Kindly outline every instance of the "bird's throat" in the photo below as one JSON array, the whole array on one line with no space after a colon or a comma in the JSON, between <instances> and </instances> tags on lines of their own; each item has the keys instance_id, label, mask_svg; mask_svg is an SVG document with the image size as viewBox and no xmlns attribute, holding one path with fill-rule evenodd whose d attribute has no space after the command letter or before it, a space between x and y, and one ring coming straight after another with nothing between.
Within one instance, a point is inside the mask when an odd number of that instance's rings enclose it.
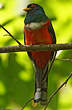
<instances>
[{"instance_id":1,"label":"bird's throat","mask_svg":"<svg viewBox=\"0 0 72 110\"><path fill-rule=\"evenodd\" d=\"M50 23L49 20L45 22L39 22L41 23L35 22L36 23L33 22L29 24L27 24L23 27L27 30L34 30L39 29L44 26L47 25L47 27Z\"/></svg>"},{"instance_id":2,"label":"bird's throat","mask_svg":"<svg viewBox=\"0 0 72 110\"><path fill-rule=\"evenodd\" d=\"M26 24L24 28L27 30L30 30L28 29L32 30L39 29L46 23L42 22L39 22L41 23L34 23Z\"/></svg>"}]
</instances>

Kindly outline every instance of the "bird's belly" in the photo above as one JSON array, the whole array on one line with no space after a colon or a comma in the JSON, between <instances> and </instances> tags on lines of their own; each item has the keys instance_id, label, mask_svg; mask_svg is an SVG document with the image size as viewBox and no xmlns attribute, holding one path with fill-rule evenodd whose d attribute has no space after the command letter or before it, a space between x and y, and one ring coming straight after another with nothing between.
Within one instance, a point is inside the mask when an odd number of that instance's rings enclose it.
<instances>
[{"instance_id":1,"label":"bird's belly","mask_svg":"<svg viewBox=\"0 0 72 110\"><path fill-rule=\"evenodd\" d=\"M52 39L49 32L48 33L48 28L44 27L46 28L42 28L37 30L26 30L24 31L25 35L25 41L26 45L37 45L40 44L38 45L43 44L52 44ZM50 58L51 51L40 51L36 52L38 51L34 52L36 51L31 51L32 56L37 65L41 68L43 68L48 62Z\"/></svg>"},{"instance_id":2,"label":"bird's belly","mask_svg":"<svg viewBox=\"0 0 72 110\"><path fill-rule=\"evenodd\" d=\"M40 51L42 52L31 52L32 56L36 63L40 68L44 68L45 65L48 64L48 60L49 62L51 52L49 51L44 52L46 51Z\"/></svg>"}]
</instances>

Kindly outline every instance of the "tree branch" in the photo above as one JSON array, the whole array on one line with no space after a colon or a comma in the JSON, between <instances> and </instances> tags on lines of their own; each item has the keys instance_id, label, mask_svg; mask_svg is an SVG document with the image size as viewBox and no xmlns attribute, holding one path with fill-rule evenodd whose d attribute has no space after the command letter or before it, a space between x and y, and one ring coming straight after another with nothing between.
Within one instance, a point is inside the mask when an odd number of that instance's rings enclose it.
<instances>
[{"instance_id":1,"label":"tree branch","mask_svg":"<svg viewBox=\"0 0 72 110\"><path fill-rule=\"evenodd\" d=\"M4 53L15 52L30 51L47 51L48 50L53 51L66 50L72 49L72 43L67 43L65 44L55 44L41 45L22 45L18 46L20 45L15 46L1 47L0 48L0 53Z\"/></svg>"},{"instance_id":2,"label":"tree branch","mask_svg":"<svg viewBox=\"0 0 72 110\"><path fill-rule=\"evenodd\" d=\"M10 33L7 29L3 28L5 27L0 24L0 26L3 30L7 32L10 37L11 35L12 39L14 39L19 45L23 45Z\"/></svg>"},{"instance_id":3,"label":"tree branch","mask_svg":"<svg viewBox=\"0 0 72 110\"><path fill-rule=\"evenodd\" d=\"M48 105L56 94L57 94L62 87L66 84L67 84L68 80L72 77L72 72L71 72L67 79L64 81L65 82L61 84L59 88L56 88L58 89L54 91L49 98L45 107L44 110L46 110ZM29 101L28 99L26 103L25 101L25 103L21 109L22 110L26 107L28 103L34 99L35 98L30 98Z\"/></svg>"},{"instance_id":4,"label":"tree branch","mask_svg":"<svg viewBox=\"0 0 72 110\"><path fill-rule=\"evenodd\" d=\"M68 80L72 77L72 71L70 74L63 84L61 84L61 86L56 90L54 90L56 91L52 93L48 100L47 104L44 109L45 110L46 110L46 109L48 105L56 94L57 94L62 87L66 84L67 84Z\"/></svg>"},{"instance_id":5,"label":"tree branch","mask_svg":"<svg viewBox=\"0 0 72 110\"><path fill-rule=\"evenodd\" d=\"M27 106L27 104L33 100L35 99L33 98L29 98L31 99L27 100L21 109L22 110Z\"/></svg>"}]
</instances>

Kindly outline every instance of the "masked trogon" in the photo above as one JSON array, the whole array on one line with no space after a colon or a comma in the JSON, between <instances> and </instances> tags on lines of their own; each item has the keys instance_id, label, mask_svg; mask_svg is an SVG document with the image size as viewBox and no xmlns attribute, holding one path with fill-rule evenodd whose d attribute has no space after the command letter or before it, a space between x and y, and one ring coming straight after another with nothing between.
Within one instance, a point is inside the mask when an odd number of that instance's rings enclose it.
<instances>
[{"instance_id":1,"label":"masked trogon","mask_svg":"<svg viewBox=\"0 0 72 110\"><path fill-rule=\"evenodd\" d=\"M24 22L25 26L24 24L24 39L25 45L35 45L50 44L55 44L56 42L55 32L54 31L50 20L46 15L43 9L40 5L32 3L33 4L30 4L23 10L27 12ZM49 62L51 62L55 54L53 53L55 52L49 51L28 51L27 53L32 62L34 66L35 72L35 89L34 98L34 102L38 102L40 101L42 105L45 105L47 102L48 86L48 72Z\"/></svg>"}]
</instances>

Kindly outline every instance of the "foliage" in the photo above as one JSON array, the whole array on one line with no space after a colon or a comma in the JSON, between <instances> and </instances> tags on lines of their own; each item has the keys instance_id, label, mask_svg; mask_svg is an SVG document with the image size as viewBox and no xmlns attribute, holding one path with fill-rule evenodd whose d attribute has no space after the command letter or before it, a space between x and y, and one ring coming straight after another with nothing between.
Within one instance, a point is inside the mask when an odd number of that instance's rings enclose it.
<instances>
[{"instance_id":1,"label":"foliage","mask_svg":"<svg viewBox=\"0 0 72 110\"><path fill-rule=\"evenodd\" d=\"M15 108L18 109L21 107L28 98L32 97L34 93L34 72L32 64L29 59L26 53L24 52L20 53L12 53L0 54L0 108L10 108L14 110ZM72 34L72 1L70 0L31 0L31 2L37 3L41 5L44 9L46 13L49 18L53 18L57 19L53 21L52 22L56 35L57 39L57 43L63 43L72 42L72 38L71 40ZM13 0L0 0L0 24L1 24L7 28L9 32L11 32L23 45L24 43L23 31L24 23L24 16L22 12L18 13L19 1ZM53 92L68 75L72 70L72 64L69 62L60 61L56 60L51 71L49 75L49 95ZM72 81L70 81L68 85L57 94L50 104L48 108L48 110L71 110L72 108L72 86ZM3 29L0 28L0 46L4 46L17 45L17 43L9 36L7 36ZM69 51L62 51L58 58L72 58L72 52L71 50ZM31 107L31 104L27 106L25 110L28 110L35 109ZM40 110L41 108L39 104L39 107L36 108L36 110L38 109ZM25 2L25 0L22 1Z\"/></svg>"}]
</instances>

